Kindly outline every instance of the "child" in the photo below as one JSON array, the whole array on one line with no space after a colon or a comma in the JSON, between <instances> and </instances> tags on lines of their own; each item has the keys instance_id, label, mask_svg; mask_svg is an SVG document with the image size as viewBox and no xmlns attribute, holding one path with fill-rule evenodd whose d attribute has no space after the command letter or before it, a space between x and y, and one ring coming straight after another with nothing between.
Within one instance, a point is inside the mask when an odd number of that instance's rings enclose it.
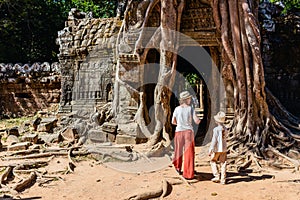
<instances>
[{"instance_id":1,"label":"child","mask_svg":"<svg viewBox=\"0 0 300 200\"><path fill-rule=\"evenodd\" d=\"M214 176L215 177L211 180L214 182L221 182L221 184L226 184L226 167L227 161L226 163L227 157L227 144L226 140L227 132L228 132L225 126L224 127L225 117L225 113L221 111L214 116L215 122L216 122L218 126L213 129L213 135L211 144L209 150L209 155L211 159L210 163L211 165L212 172ZM218 169L217 162L220 162L221 168L221 178Z\"/></svg>"}]
</instances>

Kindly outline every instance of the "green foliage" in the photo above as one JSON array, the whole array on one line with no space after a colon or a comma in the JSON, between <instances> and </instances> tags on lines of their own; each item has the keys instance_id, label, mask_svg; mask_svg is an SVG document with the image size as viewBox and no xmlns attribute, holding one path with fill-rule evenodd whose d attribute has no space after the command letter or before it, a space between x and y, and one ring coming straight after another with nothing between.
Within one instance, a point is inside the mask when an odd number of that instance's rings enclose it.
<instances>
[{"instance_id":1,"label":"green foliage","mask_svg":"<svg viewBox=\"0 0 300 200\"><path fill-rule=\"evenodd\" d=\"M26 121L30 121L35 119L35 117L22 117L20 118L4 119L0 120L0 127L10 128L18 126L20 126Z\"/></svg>"},{"instance_id":2,"label":"green foliage","mask_svg":"<svg viewBox=\"0 0 300 200\"><path fill-rule=\"evenodd\" d=\"M185 75L185 77L190 86L194 87L192 86L194 86L199 82L200 78L198 74L194 73L189 73Z\"/></svg>"},{"instance_id":3,"label":"green foliage","mask_svg":"<svg viewBox=\"0 0 300 200\"><path fill-rule=\"evenodd\" d=\"M0 62L11 62L13 63L18 62L25 63L29 62L46 61L52 62L56 59L53 55L53 51L58 52L58 46L54 43L57 36L57 30L62 29L64 25L63 17L61 13L59 5L54 3L50 4L44 0L0 0L0 35L1 39L0 44Z\"/></svg>"},{"instance_id":4,"label":"green foliage","mask_svg":"<svg viewBox=\"0 0 300 200\"><path fill-rule=\"evenodd\" d=\"M88 13L88 12L92 12L93 13L93 17L105 17L103 18L111 17L115 16L115 15L117 0L110 1L106 0L71 0L71 1L68 6L71 8L73 8L73 7L78 9L81 11Z\"/></svg>"},{"instance_id":5,"label":"green foliage","mask_svg":"<svg viewBox=\"0 0 300 200\"><path fill-rule=\"evenodd\" d=\"M292 10L299 10L300 8L300 1L298 0L270 0L271 3L281 2L283 3L285 7L283 11L283 13L286 13Z\"/></svg>"},{"instance_id":6,"label":"green foliage","mask_svg":"<svg viewBox=\"0 0 300 200\"><path fill-rule=\"evenodd\" d=\"M57 61L58 47L55 42L57 37L57 31L64 29L64 24L67 19L68 14L71 8L77 8L81 11L86 12L92 12L94 17L114 17L117 3L116 0L111 1L107 0L0 0L0 62L7 63L25 63L42 62L46 61L51 62Z\"/></svg>"}]
</instances>

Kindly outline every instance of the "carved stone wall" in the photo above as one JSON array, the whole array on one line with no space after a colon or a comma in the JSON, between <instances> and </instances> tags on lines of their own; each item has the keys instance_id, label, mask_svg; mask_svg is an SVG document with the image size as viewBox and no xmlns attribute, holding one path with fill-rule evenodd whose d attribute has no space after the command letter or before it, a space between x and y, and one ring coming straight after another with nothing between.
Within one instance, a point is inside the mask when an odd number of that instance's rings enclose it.
<instances>
[{"instance_id":1,"label":"carved stone wall","mask_svg":"<svg viewBox=\"0 0 300 200\"><path fill-rule=\"evenodd\" d=\"M58 33L57 43L60 47L60 52L58 56L62 69L62 100L60 104L60 112L68 112L76 110L87 110L91 111L97 103L102 103L109 100L108 94L112 89L115 66L116 62L115 57L115 45L118 32L122 22L117 18L100 19L92 18L84 13L80 12L76 9L71 9L68 19L65 24L65 28Z\"/></svg>"},{"instance_id":2,"label":"carved stone wall","mask_svg":"<svg viewBox=\"0 0 300 200\"><path fill-rule=\"evenodd\" d=\"M201 46L217 46L219 45L217 41L218 37L219 37L216 33L216 29L213 17L212 7L208 4L204 4L202 0L188 0L182 16L181 28L181 32L197 41ZM184 41L180 42L184 44Z\"/></svg>"},{"instance_id":3,"label":"carved stone wall","mask_svg":"<svg viewBox=\"0 0 300 200\"><path fill-rule=\"evenodd\" d=\"M38 111L42 109L46 109L53 106L57 105L60 101L60 96L61 92L60 89L61 85L60 74L60 67L59 63L50 64L46 62L44 63L35 63L31 65L27 64L0 64L0 118L11 117L18 117L26 115L33 115Z\"/></svg>"}]
</instances>

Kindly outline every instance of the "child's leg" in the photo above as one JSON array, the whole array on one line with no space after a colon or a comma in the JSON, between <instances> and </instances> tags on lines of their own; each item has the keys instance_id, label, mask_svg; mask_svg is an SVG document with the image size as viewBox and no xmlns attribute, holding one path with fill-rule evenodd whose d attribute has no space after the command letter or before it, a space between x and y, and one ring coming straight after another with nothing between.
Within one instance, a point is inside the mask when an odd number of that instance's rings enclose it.
<instances>
[{"instance_id":1,"label":"child's leg","mask_svg":"<svg viewBox=\"0 0 300 200\"><path fill-rule=\"evenodd\" d=\"M218 153L214 153L212 156L212 158L210 162L211 167L213 175L214 175L214 179L213 177L212 181L217 182L220 180L219 172L217 164L218 156L219 156Z\"/></svg>"},{"instance_id":2,"label":"child's leg","mask_svg":"<svg viewBox=\"0 0 300 200\"><path fill-rule=\"evenodd\" d=\"M226 161L222 163L221 164L221 183L224 184L226 183L226 168L227 162Z\"/></svg>"},{"instance_id":3,"label":"child's leg","mask_svg":"<svg viewBox=\"0 0 300 200\"><path fill-rule=\"evenodd\" d=\"M225 151L224 153L221 154L219 160L220 158L221 166L221 183L224 184L226 183L226 168L227 164L226 159L227 155Z\"/></svg>"}]
</instances>

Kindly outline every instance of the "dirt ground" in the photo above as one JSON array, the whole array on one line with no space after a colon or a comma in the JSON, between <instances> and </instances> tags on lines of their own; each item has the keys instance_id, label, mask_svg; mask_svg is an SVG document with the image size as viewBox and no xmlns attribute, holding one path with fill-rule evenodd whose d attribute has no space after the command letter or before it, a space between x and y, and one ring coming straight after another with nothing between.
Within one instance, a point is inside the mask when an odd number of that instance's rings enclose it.
<instances>
[{"instance_id":1,"label":"dirt ground","mask_svg":"<svg viewBox=\"0 0 300 200\"><path fill-rule=\"evenodd\" d=\"M203 153L201 147L196 147L196 155L195 168L196 174L194 180L190 180L188 184L182 181L177 174L168 159L164 159L153 162L153 166L147 166L147 162L152 164L152 160L146 160L141 163L133 165L129 164L120 165L117 171L114 165L103 164L94 160L86 159L77 162L75 170L72 174L59 175L59 179L43 185L35 184L30 188L15 196L15 198L30 199L47 199L51 200L56 199L73 200L77 199L92 200L114 200L125 199L130 196L145 191L152 191L161 186L163 178L173 184L169 195L163 198L167 200L183 200L192 199L207 200L212 199L233 200L255 199L280 200L293 200L300 199L300 173L290 170L280 170L270 169L257 173L250 172L238 173L232 170L228 170L228 177L226 185L210 182L212 176L207 157L203 156L199 157ZM47 169L48 173L62 170L66 167L67 158L63 157L55 157L51 162ZM130 172L135 170L135 173ZM135 169L142 169L140 171Z\"/></svg>"}]
</instances>

